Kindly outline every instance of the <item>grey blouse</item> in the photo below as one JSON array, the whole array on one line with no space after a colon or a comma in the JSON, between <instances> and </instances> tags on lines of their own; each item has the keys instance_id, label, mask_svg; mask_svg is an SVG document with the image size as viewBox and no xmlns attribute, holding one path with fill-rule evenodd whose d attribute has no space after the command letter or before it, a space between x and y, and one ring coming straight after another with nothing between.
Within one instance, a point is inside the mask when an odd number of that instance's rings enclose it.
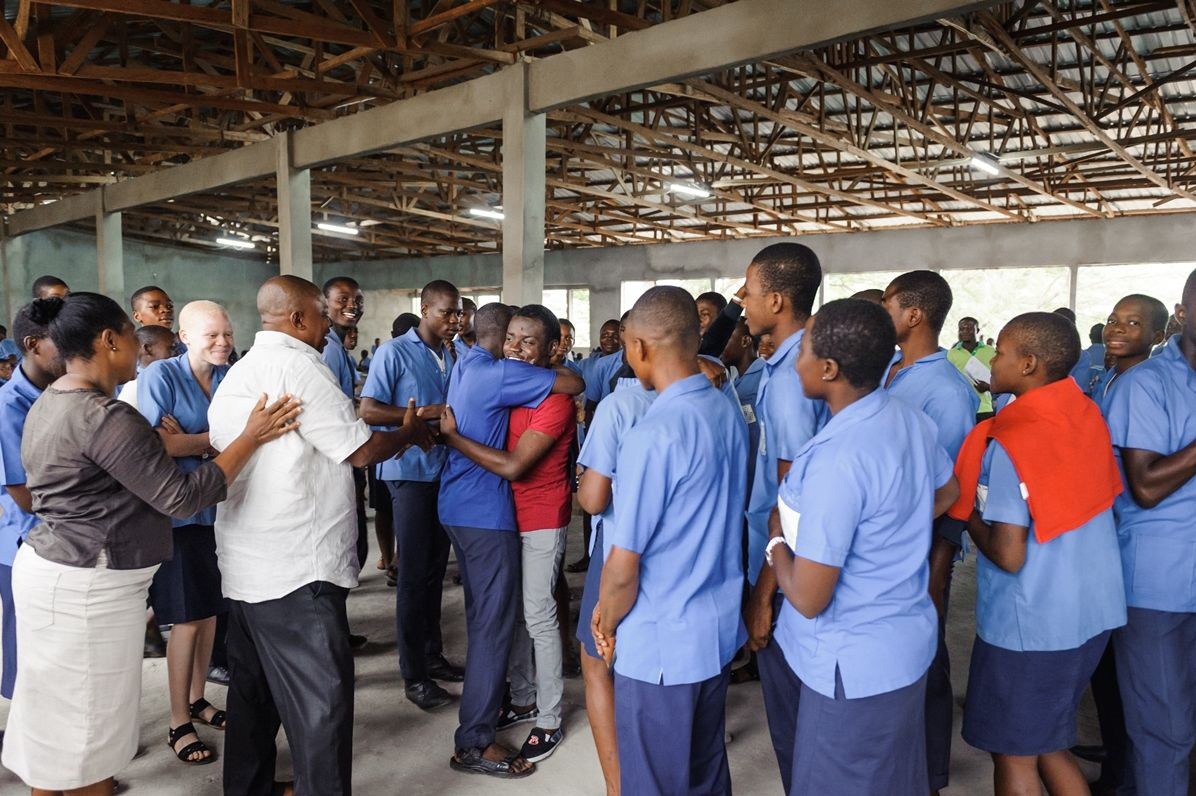
<instances>
[{"instance_id":1,"label":"grey blouse","mask_svg":"<svg viewBox=\"0 0 1196 796\"><path fill-rule=\"evenodd\" d=\"M40 520L25 541L43 558L68 566L95 567L101 550L106 552L109 569L136 569L155 565L172 557L171 516L185 518L226 498L226 480L222 471L212 461L185 475L166 451L158 434L133 407L93 390L64 391L48 388L31 408L25 426L21 451L34 512Z\"/></svg>"}]
</instances>

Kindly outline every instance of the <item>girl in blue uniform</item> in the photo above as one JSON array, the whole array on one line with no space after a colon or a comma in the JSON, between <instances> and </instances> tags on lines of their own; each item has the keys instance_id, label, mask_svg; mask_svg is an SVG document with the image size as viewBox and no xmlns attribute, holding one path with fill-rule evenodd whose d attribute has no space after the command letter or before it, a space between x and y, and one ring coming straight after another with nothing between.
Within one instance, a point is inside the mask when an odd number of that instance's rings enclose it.
<instances>
[{"instance_id":1,"label":"girl in blue uniform","mask_svg":"<svg viewBox=\"0 0 1196 796\"><path fill-rule=\"evenodd\" d=\"M773 522L766 557L786 598L774 637L801 683L790 788L790 794L882 794L924 796L929 790L925 745L924 708L926 676L937 645L937 618L928 590L932 516L940 515L958 494L947 454L936 441L936 430L925 415L879 388L896 344L895 329L885 310L869 301L850 299L827 303L807 325L796 367L805 395L826 401L832 418L797 454L779 490L779 522Z\"/></svg>"},{"instance_id":2,"label":"girl in blue uniform","mask_svg":"<svg viewBox=\"0 0 1196 796\"><path fill-rule=\"evenodd\" d=\"M217 563L214 524L216 510L214 506L188 518L173 520L174 549L172 558L160 566L148 591L158 624L173 624L167 648L167 659L171 709L168 743L182 763L201 764L213 761L212 751L198 738L193 720L223 731L226 716L203 698L215 635L217 614L227 612ZM204 301L187 304L180 314L180 337L188 350L177 356L150 364L137 379L138 409L151 425L159 430L166 448L183 472L194 471L213 453L208 439L208 410L211 399L228 369L228 359L233 349L233 329L222 306Z\"/></svg>"}]
</instances>

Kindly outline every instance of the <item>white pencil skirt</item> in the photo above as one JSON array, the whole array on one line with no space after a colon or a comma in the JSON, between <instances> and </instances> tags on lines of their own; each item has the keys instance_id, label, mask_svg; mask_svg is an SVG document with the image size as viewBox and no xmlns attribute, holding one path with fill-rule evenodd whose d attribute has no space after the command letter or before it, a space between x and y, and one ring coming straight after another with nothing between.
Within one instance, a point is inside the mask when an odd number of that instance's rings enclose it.
<instances>
[{"instance_id":1,"label":"white pencil skirt","mask_svg":"<svg viewBox=\"0 0 1196 796\"><path fill-rule=\"evenodd\" d=\"M20 547L13 565L13 590L18 632L18 676L4 740L2 763L31 787L52 790L79 788L115 775L134 758L137 748L147 591L157 566L133 570L110 570L102 563L95 568L70 567L43 559L27 544Z\"/></svg>"}]
</instances>

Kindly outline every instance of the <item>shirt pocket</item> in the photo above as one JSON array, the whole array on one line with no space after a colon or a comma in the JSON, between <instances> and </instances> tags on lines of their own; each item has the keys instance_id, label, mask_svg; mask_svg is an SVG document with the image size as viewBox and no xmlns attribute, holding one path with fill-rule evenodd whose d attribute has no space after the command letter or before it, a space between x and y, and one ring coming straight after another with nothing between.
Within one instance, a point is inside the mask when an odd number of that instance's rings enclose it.
<instances>
[{"instance_id":1,"label":"shirt pocket","mask_svg":"<svg viewBox=\"0 0 1196 796\"><path fill-rule=\"evenodd\" d=\"M55 619L55 604L59 586L60 575L56 573L46 573L42 572L36 580L24 585L25 595L18 608L20 627L30 631L39 631L53 626Z\"/></svg>"},{"instance_id":2,"label":"shirt pocket","mask_svg":"<svg viewBox=\"0 0 1196 796\"><path fill-rule=\"evenodd\" d=\"M1132 592L1141 595L1156 595L1184 599L1192 593L1196 566L1196 542L1155 535L1136 533L1133 542Z\"/></svg>"}]
</instances>

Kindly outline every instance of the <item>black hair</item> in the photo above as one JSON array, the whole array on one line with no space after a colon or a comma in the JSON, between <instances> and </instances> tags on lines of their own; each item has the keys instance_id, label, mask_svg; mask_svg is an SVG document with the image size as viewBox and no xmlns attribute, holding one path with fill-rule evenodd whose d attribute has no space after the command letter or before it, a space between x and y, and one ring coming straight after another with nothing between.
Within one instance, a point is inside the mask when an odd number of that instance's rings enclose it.
<instances>
[{"instance_id":1,"label":"black hair","mask_svg":"<svg viewBox=\"0 0 1196 796\"><path fill-rule=\"evenodd\" d=\"M1131 300L1139 302L1145 306L1153 332L1164 333L1171 317L1167 308L1159 299L1143 294L1131 294L1122 298L1118 303Z\"/></svg>"},{"instance_id":2,"label":"black hair","mask_svg":"<svg viewBox=\"0 0 1196 796\"><path fill-rule=\"evenodd\" d=\"M57 287L61 287L69 289L68 285L61 279L52 275L44 275L37 278L32 284L32 298L36 299L44 297L40 294L47 289Z\"/></svg>"},{"instance_id":3,"label":"black hair","mask_svg":"<svg viewBox=\"0 0 1196 796\"><path fill-rule=\"evenodd\" d=\"M471 299L466 297L462 297L462 301L463 311L475 311L476 313L477 307L476 303Z\"/></svg>"},{"instance_id":4,"label":"black hair","mask_svg":"<svg viewBox=\"0 0 1196 796\"><path fill-rule=\"evenodd\" d=\"M975 318L970 316L965 316L959 319L959 323L970 322L975 326L979 332L980 325L979 321Z\"/></svg>"},{"instance_id":5,"label":"black hair","mask_svg":"<svg viewBox=\"0 0 1196 796\"><path fill-rule=\"evenodd\" d=\"M174 335L172 331L165 327L154 325L147 325L137 329L136 334L138 341L141 346L148 346L160 341L164 342L169 341L172 345L174 341Z\"/></svg>"},{"instance_id":6,"label":"black hair","mask_svg":"<svg viewBox=\"0 0 1196 796\"><path fill-rule=\"evenodd\" d=\"M1014 341L1021 355L1033 354L1042 362L1050 382L1057 381L1067 376L1079 360L1081 349L1079 334L1072 322L1058 312L1030 312L1015 317L1002 330L1003 334L1016 336Z\"/></svg>"},{"instance_id":7,"label":"black hair","mask_svg":"<svg viewBox=\"0 0 1196 796\"><path fill-rule=\"evenodd\" d=\"M1187 278L1181 295L1181 303L1187 304L1189 300L1196 291L1196 270L1193 270Z\"/></svg>"},{"instance_id":8,"label":"black hair","mask_svg":"<svg viewBox=\"0 0 1196 796\"><path fill-rule=\"evenodd\" d=\"M720 293L712 291L708 291L700 294L696 297L695 302L706 302L715 306L718 312L722 312L727 306L727 299Z\"/></svg>"},{"instance_id":9,"label":"black hair","mask_svg":"<svg viewBox=\"0 0 1196 796\"><path fill-rule=\"evenodd\" d=\"M0 325L0 335L7 335L8 331L7 327Z\"/></svg>"},{"instance_id":10,"label":"black hair","mask_svg":"<svg viewBox=\"0 0 1196 796\"><path fill-rule=\"evenodd\" d=\"M421 320L420 317L412 313L402 313L393 320L391 330L391 337L394 338L404 335L411 329L419 325Z\"/></svg>"},{"instance_id":11,"label":"black hair","mask_svg":"<svg viewBox=\"0 0 1196 796\"><path fill-rule=\"evenodd\" d=\"M671 286L655 286L646 291L636 302L630 312L628 320L639 328L641 327L656 339L674 343L684 350L692 348L695 356L699 345L700 324L695 301L689 292L679 287Z\"/></svg>"},{"instance_id":12,"label":"black hair","mask_svg":"<svg viewBox=\"0 0 1196 796\"><path fill-rule=\"evenodd\" d=\"M883 299L884 291L877 288L871 288L859 291L851 295L850 298L869 301L873 303L880 304Z\"/></svg>"},{"instance_id":13,"label":"black hair","mask_svg":"<svg viewBox=\"0 0 1196 796\"><path fill-rule=\"evenodd\" d=\"M1090 328L1089 335L1089 339L1092 344L1100 344L1103 340L1103 335L1104 323L1097 323Z\"/></svg>"},{"instance_id":14,"label":"black hair","mask_svg":"<svg viewBox=\"0 0 1196 796\"><path fill-rule=\"evenodd\" d=\"M941 331L953 302L953 296L950 286L942 276L929 270L917 270L902 274L894 279L889 286L902 309L917 307L925 313L932 329L937 334Z\"/></svg>"},{"instance_id":15,"label":"black hair","mask_svg":"<svg viewBox=\"0 0 1196 796\"><path fill-rule=\"evenodd\" d=\"M474 329L479 339L492 337L497 335L501 339L514 313L509 306L500 302L492 302L484 305L477 310L474 317Z\"/></svg>"},{"instance_id":16,"label":"black hair","mask_svg":"<svg viewBox=\"0 0 1196 796\"><path fill-rule=\"evenodd\" d=\"M459 297L459 291L457 287L448 281L438 279L427 283L422 289L420 295L421 303L427 303L433 295L440 296Z\"/></svg>"},{"instance_id":17,"label":"black hair","mask_svg":"<svg viewBox=\"0 0 1196 796\"><path fill-rule=\"evenodd\" d=\"M553 346L561 339L560 322L555 314L545 306L537 304L526 304L513 314L513 318L528 318L536 321L543 327L546 337L546 342L549 346Z\"/></svg>"},{"instance_id":18,"label":"black hair","mask_svg":"<svg viewBox=\"0 0 1196 796\"><path fill-rule=\"evenodd\" d=\"M332 287L338 284L343 284L355 290L360 289L360 285L354 278L347 276L335 276L324 282L322 289L323 296L327 297Z\"/></svg>"},{"instance_id":19,"label":"black hair","mask_svg":"<svg viewBox=\"0 0 1196 796\"><path fill-rule=\"evenodd\" d=\"M154 292L160 292L168 296L165 290L156 285L147 285L135 291L130 298L130 306L135 307L138 300L147 293Z\"/></svg>"},{"instance_id":20,"label":"black hair","mask_svg":"<svg viewBox=\"0 0 1196 796\"><path fill-rule=\"evenodd\" d=\"M881 306L866 300L849 298L832 301L822 306L815 316L810 335L812 349L816 357L835 360L840 372L850 385L858 389L874 389L878 387L892 359L896 345L896 333L891 317Z\"/></svg>"},{"instance_id":21,"label":"black hair","mask_svg":"<svg viewBox=\"0 0 1196 796\"><path fill-rule=\"evenodd\" d=\"M574 324L568 319L563 317L558 319L560 325L568 326L571 332L575 332L576 328Z\"/></svg>"},{"instance_id":22,"label":"black hair","mask_svg":"<svg viewBox=\"0 0 1196 796\"><path fill-rule=\"evenodd\" d=\"M621 322L619 319L608 319L602 323L600 329L608 326L613 324L617 329ZM624 313L622 317L624 319L626 318L628 313Z\"/></svg>"},{"instance_id":23,"label":"black hair","mask_svg":"<svg viewBox=\"0 0 1196 796\"><path fill-rule=\"evenodd\" d=\"M1067 307L1059 307L1052 311L1053 313L1069 320L1074 325L1076 322L1076 316L1073 310Z\"/></svg>"},{"instance_id":24,"label":"black hair","mask_svg":"<svg viewBox=\"0 0 1196 796\"><path fill-rule=\"evenodd\" d=\"M104 295L87 292L70 293L65 299L53 298L35 300L29 305L31 321L48 327L49 334L63 361L77 358L90 359L93 355L93 345L96 337L107 329L120 333L133 323L118 303Z\"/></svg>"},{"instance_id":25,"label":"black hair","mask_svg":"<svg viewBox=\"0 0 1196 796\"><path fill-rule=\"evenodd\" d=\"M765 291L780 293L788 299L795 317L808 316L812 310L822 278L822 270L817 256L809 247L795 243L777 243L764 248L753 259L751 265L756 266L759 279Z\"/></svg>"},{"instance_id":26,"label":"black hair","mask_svg":"<svg viewBox=\"0 0 1196 796\"><path fill-rule=\"evenodd\" d=\"M49 332L46 324L35 320L33 316L33 305L36 301L25 305L19 309L13 320L13 337L23 356L29 352L24 343L26 338L42 339L48 336Z\"/></svg>"}]
</instances>

